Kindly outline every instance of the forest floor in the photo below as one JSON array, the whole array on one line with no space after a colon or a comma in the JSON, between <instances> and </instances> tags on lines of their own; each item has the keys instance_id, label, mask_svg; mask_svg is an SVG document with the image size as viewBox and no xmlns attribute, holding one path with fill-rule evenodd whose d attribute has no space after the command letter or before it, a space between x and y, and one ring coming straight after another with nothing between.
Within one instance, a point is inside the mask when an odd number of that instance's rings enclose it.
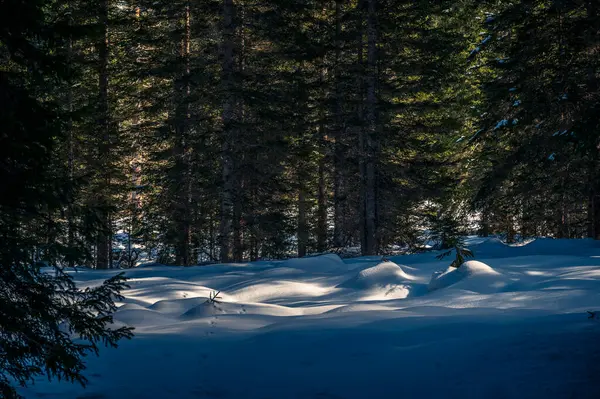
<instances>
[{"instance_id":1,"label":"forest floor","mask_svg":"<svg viewBox=\"0 0 600 399\"><path fill-rule=\"evenodd\" d=\"M476 258L458 269L446 270L451 259L437 260L434 253L392 257L382 264L380 256L342 260L335 255L279 261L192 267L141 267L127 272L131 286L115 317L116 322L136 326L136 336L116 349L104 349L99 358L88 358L89 386L85 390L76 385L38 380L34 386L20 391L27 398L131 399L196 398L314 399L424 398L600 398L600 319L589 319L587 311L600 311L600 243L588 240L537 240L523 246L510 247L495 239L469 239ZM81 270L73 274L82 287L95 285L118 271ZM219 290L217 302L207 300Z\"/></svg>"}]
</instances>

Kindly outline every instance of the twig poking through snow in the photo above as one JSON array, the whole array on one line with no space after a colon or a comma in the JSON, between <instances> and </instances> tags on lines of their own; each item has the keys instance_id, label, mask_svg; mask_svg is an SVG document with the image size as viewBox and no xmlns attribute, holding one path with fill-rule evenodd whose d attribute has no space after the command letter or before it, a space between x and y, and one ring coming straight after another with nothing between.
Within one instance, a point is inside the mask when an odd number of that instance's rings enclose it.
<instances>
[{"instance_id":1,"label":"twig poking through snow","mask_svg":"<svg viewBox=\"0 0 600 399\"><path fill-rule=\"evenodd\" d=\"M220 293L220 291L213 291L209 294L209 298L206 302L206 303L215 304L220 304L221 302L216 299L223 299L217 295L221 294Z\"/></svg>"}]
</instances>

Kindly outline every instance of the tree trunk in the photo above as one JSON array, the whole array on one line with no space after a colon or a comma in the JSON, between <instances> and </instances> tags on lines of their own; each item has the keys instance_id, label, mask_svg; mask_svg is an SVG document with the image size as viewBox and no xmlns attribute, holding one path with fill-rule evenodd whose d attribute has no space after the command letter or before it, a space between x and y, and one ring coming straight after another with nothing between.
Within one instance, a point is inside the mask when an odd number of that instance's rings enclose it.
<instances>
[{"instance_id":1,"label":"tree trunk","mask_svg":"<svg viewBox=\"0 0 600 399\"><path fill-rule=\"evenodd\" d=\"M99 162L103 165L110 157L110 130L108 96L109 83L108 68L109 63L108 10L108 0L101 0L99 11L99 24L102 29L103 33L102 37L98 44L99 66L99 71L98 126L100 130L101 140L99 151ZM107 170L102 170L103 179L106 186L100 188L100 228L98 232L96 266L99 269L108 269L110 261L110 218L108 213L109 197L105 190L110 189L110 172Z\"/></svg>"},{"instance_id":2,"label":"tree trunk","mask_svg":"<svg viewBox=\"0 0 600 399\"><path fill-rule=\"evenodd\" d=\"M73 48L73 43L72 34L69 34L67 46L67 75L68 75L66 100L68 116L67 124L68 136L68 167L69 189L69 197L66 214L67 220L67 245L69 250L68 265L72 269L75 265L74 249L75 245L75 227L73 206L74 198L74 161L75 156L74 152L75 145L74 141L75 137L73 129L73 101L72 78ZM69 17L69 26L72 26L72 11Z\"/></svg>"},{"instance_id":3,"label":"tree trunk","mask_svg":"<svg viewBox=\"0 0 600 399\"><path fill-rule=\"evenodd\" d=\"M304 188L300 188L298 196L298 223L297 227L298 249L298 257L304 257L307 252L307 246L309 235L307 222L306 217L306 194Z\"/></svg>"},{"instance_id":4,"label":"tree trunk","mask_svg":"<svg viewBox=\"0 0 600 399\"><path fill-rule=\"evenodd\" d=\"M377 115L376 111L377 103L376 85L377 67L377 35L376 14L377 0L368 0L367 34L368 38L367 61L366 86L367 91L366 96L366 135L365 195L365 246L362 251L366 255L375 255L378 249L377 236L377 183L376 185L377 151L378 146L377 139Z\"/></svg>"},{"instance_id":5,"label":"tree trunk","mask_svg":"<svg viewBox=\"0 0 600 399\"><path fill-rule=\"evenodd\" d=\"M228 262L231 258L231 237L233 210L234 173L233 166L234 120L235 95L234 68L234 41L235 37L234 14L234 5L233 0L223 0L223 36L222 51L223 55L222 76L224 103L222 115L223 132L221 137L222 143L222 189L219 236L220 250L220 257L222 262Z\"/></svg>"},{"instance_id":6,"label":"tree trunk","mask_svg":"<svg viewBox=\"0 0 600 399\"><path fill-rule=\"evenodd\" d=\"M489 237L490 232L489 217L489 210L484 208L482 211L481 216L481 236L484 237Z\"/></svg>"},{"instance_id":7,"label":"tree trunk","mask_svg":"<svg viewBox=\"0 0 600 399\"><path fill-rule=\"evenodd\" d=\"M234 171L235 177L233 187L234 185L234 201L232 226L233 230L233 259L237 262L242 262L244 257L244 248L243 227L242 223L243 215L243 211L244 169L239 166L245 162L245 157L243 151L234 157ZM245 67L245 55L246 39L244 29L244 18L245 18L243 5L238 5L239 14L238 23L240 27L237 31L239 39L238 47L239 49L237 56L238 62L238 71L242 77ZM245 135L245 129L243 128L245 120L245 105L243 96L239 95L236 98L235 120L240 122L240 126L236 128L235 134L238 140Z\"/></svg>"},{"instance_id":8,"label":"tree trunk","mask_svg":"<svg viewBox=\"0 0 600 399\"><path fill-rule=\"evenodd\" d=\"M326 142L327 136L325 123L326 113L326 107L322 104L319 114L319 123L318 130L320 149L322 154L318 162L318 176L317 199L317 224L316 228L317 246L317 251L322 252L326 250L327 244L327 191L325 173L325 164L328 151ZM326 76L327 72L325 64L325 60L323 57L320 74L320 84L323 89L322 95L325 100L328 96L326 83Z\"/></svg>"},{"instance_id":9,"label":"tree trunk","mask_svg":"<svg viewBox=\"0 0 600 399\"><path fill-rule=\"evenodd\" d=\"M185 6L182 22L183 30L180 52L181 71L176 78L175 92L176 96L175 128L176 134L175 154L177 166L178 180L175 199L176 219L176 241L175 245L176 265L190 266L191 212L190 204L191 188L191 172L190 167L191 155L189 143L189 133L190 117L189 113L190 79L191 11L189 0Z\"/></svg>"},{"instance_id":10,"label":"tree trunk","mask_svg":"<svg viewBox=\"0 0 600 399\"><path fill-rule=\"evenodd\" d=\"M318 209L317 232L317 252L324 252L327 248L327 193L325 173L325 160L323 157L319 162L318 172L319 176L318 183Z\"/></svg>"},{"instance_id":11,"label":"tree trunk","mask_svg":"<svg viewBox=\"0 0 600 399\"><path fill-rule=\"evenodd\" d=\"M588 203L588 237L595 239L600 239L600 197L598 179L598 163L600 143L597 139L595 145L590 151L592 151L591 158L591 162L588 173L588 188L589 192ZM600 27L600 16L598 15L600 7L597 0L586 0L585 4L587 13L587 19L591 22L589 42L597 42L597 32ZM596 65L591 62L588 71L588 93L598 93L600 86L596 74Z\"/></svg>"},{"instance_id":12,"label":"tree trunk","mask_svg":"<svg viewBox=\"0 0 600 399\"><path fill-rule=\"evenodd\" d=\"M334 193L334 223L333 246L337 248L344 246L345 224L345 209L346 197L344 179L344 166L345 154L343 141L344 139L343 91L341 79L342 45L341 37L342 29L341 17L342 9L342 0L336 0L335 5L336 34L335 39L335 45L336 49L335 58L335 132L334 155L333 159L334 167L333 185Z\"/></svg>"},{"instance_id":13,"label":"tree trunk","mask_svg":"<svg viewBox=\"0 0 600 399\"><path fill-rule=\"evenodd\" d=\"M360 242L362 255L366 255L365 250L367 246L366 239L366 215L365 211L366 197L366 150L365 146L366 138L366 133L364 122L365 113L364 106L364 90L365 86L364 71L364 25L362 7L364 0L360 0L358 6L360 14L358 23L359 29L357 55L357 61L360 71L357 75L357 87L358 91L357 106L357 121L359 122L358 133L358 149L357 154L359 170L359 192L358 211Z\"/></svg>"}]
</instances>

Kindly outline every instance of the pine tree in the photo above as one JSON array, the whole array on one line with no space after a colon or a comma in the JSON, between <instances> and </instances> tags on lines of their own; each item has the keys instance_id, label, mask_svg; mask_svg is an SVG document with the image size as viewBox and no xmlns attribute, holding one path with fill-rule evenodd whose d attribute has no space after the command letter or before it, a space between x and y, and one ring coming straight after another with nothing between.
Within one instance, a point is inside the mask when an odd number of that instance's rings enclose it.
<instances>
[{"instance_id":1,"label":"pine tree","mask_svg":"<svg viewBox=\"0 0 600 399\"><path fill-rule=\"evenodd\" d=\"M497 8L486 5L488 14L484 25L489 32L484 44L473 51L473 63L488 65L482 75L488 76L485 88L487 109L481 124L482 130L477 139L484 145L482 155L488 159L487 176L483 179L478 198L480 204L485 204L488 216L497 223L497 230L507 232L509 240L518 229L523 235L548 235L567 238L587 236L595 237L597 220L595 201L595 183L598 128L597 67L597 54L589 51L597 42L598 23L596 16L596 6L593 2L531 1L514 1Z\"/></svg>"},{"instance_id":2,"label":"pine tree","mask_svg":"<svg viewBox=\"0 0 600 399\"><path fill-rule=\"evenodd\" d=\"M69 39L61 36L69 25L51 13L57 10L45 6L45 2L22 2L4 2L0 7L0 22L3 27L0 37L0 95L3 106L0 111L2 164L0 174L6 193L0 200L0 233L3 243L0 253L0 300L3 305L0 311L0 395L7 398L19 397L13 384L25 385L41 375L85 384L83 357L91 352L97 354L100 345L116 346L119 339L132 337L131 327L112 329L112 314L116 309L114 301L126 286L124 276L117 275L95 289L79 290L70 276L62 271L58 265L77 261L78 245L71 238L64 243L63 236L78 236L74 224L57 217L70 204L76 187L68 163L55 155L61 153L59 143L70 136L70 116L63 111L54 95L67 77L64 72L69 71L61 54L62 46ZM24 17L17 20L11 17L14 13ZM54 266L52 273L44 266Z\"/></svg>"}]
</instances>

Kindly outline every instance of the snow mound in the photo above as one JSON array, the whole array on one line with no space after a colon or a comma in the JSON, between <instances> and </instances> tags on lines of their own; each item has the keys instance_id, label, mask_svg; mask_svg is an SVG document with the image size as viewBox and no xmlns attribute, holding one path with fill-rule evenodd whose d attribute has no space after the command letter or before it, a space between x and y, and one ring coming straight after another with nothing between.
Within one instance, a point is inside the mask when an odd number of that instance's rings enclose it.
<instances>
[{"instance_id":1,"label":"snow mound","mask_svg":"<svg viewBox=\"0 0 600 399\"><path fill-rule=\"evenodd\" d=\"M207 298L205 297L196 297L192 298L181 299L171 300L162 300L155 303L149 307L149 309L173 316L178 316L186 312L192 308L206 302Z\"/></svg>"},{"instance_id":2,"label":"snow mound","mask_svg":"<svg viewBox=\"0 0 600 399\"><path fill-rule=\"evenodd\" d=\"M299 316L303 314L303 310L268 304L248 304L228 303L224 302L216 303L205 302L190 309L180 316L182 320L192 320L206 318L213 318L224 315L249 315L272 316L282 317L291 316Z\"/></svg>"},{"instance_id":3,"label":"snow mound","mask_svg":"<svg viewBox=\"0 0 600 399\"><path fill-rule=\"evenodd\" d=\"M129 308L131 309L118 310L113 317L115 322L120 322L126 325L133 326L142 326L151 325L153 326L168 325L176 323L176 320L164 314L148 309L137 309Z\"/></svg>"},{"instance_id":4,"label":"snow mound","mask_svg":"<svg viewBox=\"0 0 600 399\"><path fill-rule=\"evenodd\" d=\"M294 268L286 267L274 267L276 268L269 269L259 273L259 276L264 277L273 277L292 276L305 273L303 272L305 271Z\"/></svg>"},{"instance_id":5,"label":"snow mound","mask_svg":"<svg viewBox=\"0 0 600 399\"><path fill-rule=\"evenodd\" d=\"M428 286L429 291L433 291L452 286L458 288L479 293L490 293L500 291L508 285L508 279L488 265L479 261L467 261L458 268L450 267L444 271L434 272L432 277Z\"/></svg>"},{"instance_id":6,"label":"snow mound","mask_svg":"<svg viewBox=\"0 0 600 399\"><path fill-rule=\"evenodd\" d=\"M233 289L229 288L229 297L238 302L263 302L293 298L309 298L318 297L326 294L330 291L325 287L323 287L316 283L309 283L293 281L279 280L272 280L264 282L253 284L237 289Z\"/></svg>"},{"instance_id":7,"label":"snow mound","mask_svg":"<svg viewBox=\"0 0 600 399\"><path fill-rule=\"evenodd\" d=\"M355 276L348 280L338 285L337 288L347 288L359 290L366 290L387 287L391 287L403 284L408 280L413 280L413 277L404 272L402 268L393 262L384 262L372 267L368 268L361 271Z\"/></svg>"},{"instance_id":8,"label":"snow mound","mask_svg":"<svg viewBox=\"0 0 600 399\"><path fill-rule=\"evenodd\" d=\"M353 312L380 311L387 311L391 308L379 304L371 303L368 304L364 303L353 304L341 306L337 307L326 312L326 314L349 313Z\"/></svg>"},{"instance_id":9,"label":"snow mound","mask_svg":"<svg viewBox=\"0 0 600 399\"><path fill-rule=\"evenodd\" d=\"M290 259L285 262L285 267L315 273L329 273L347 269L347 266L339 256L335 254L327 254L318 256Z\"/></svg>"},{"instance_id":10,"label":"snow mound","mask_svg":"<svg viewBox=\"0 0 600 399\"><path fill-rule=\"evenodd\" d=\"M209 302L205 300L205 302L190 309L180 316L183 319L194 319L210 317L226 314L226 309L219 304L214 304Z\"/></svg>"}]
</instances>

